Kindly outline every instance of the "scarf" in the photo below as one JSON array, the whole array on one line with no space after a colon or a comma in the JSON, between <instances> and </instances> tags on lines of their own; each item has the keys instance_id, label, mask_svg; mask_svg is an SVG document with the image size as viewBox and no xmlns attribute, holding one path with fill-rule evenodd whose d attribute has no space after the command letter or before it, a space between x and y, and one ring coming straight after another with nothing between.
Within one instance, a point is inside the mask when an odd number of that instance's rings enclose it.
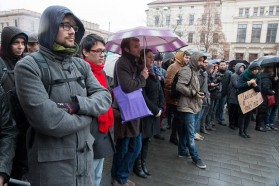
<instances>
[{"instance_id":1,"label":"scarf","mask_svg":"<svg viewBox=\"0 0 279 186\"><path fill-rule=\"evenodd\" d=\"M244 72L243 76L245 81L250 81L252 79L256 79L257 77L257 75L253 74L252 74L248 69L244 70L243 74Z\"/></svg>"},{"instance_id":2,"label":"scarf","mask_svg":"<svg viewBox=\"0 0 279 186\"><path fill-rule=\"evenodd\" d=\"M77 43L75 43L75 46L71 48L66 48L63 46L55 42L54 42L53 46L53 50L56 52L67 54L73 54L78 51L79 48Z\"/></svg>"},{"instance_id":3,"label":"scarf","mask_svg":"<svg viewBox=\"0 0 279 186\"><path fill-rule=\"evenodd\" d=\"M110 107L107 112L98 116L97 119L99 132L103 133L107 133L110 127L111 128L113 126L114 120L113 112L112 107ZM91 69L91 70L96 78L103 87L107 88L106 78L104 73L102 71L103 67L104 69L104 64L100 65L96 65L95 63L91 62L86 59L84 60L90 65Z\"/></svg>"}]
</instances>

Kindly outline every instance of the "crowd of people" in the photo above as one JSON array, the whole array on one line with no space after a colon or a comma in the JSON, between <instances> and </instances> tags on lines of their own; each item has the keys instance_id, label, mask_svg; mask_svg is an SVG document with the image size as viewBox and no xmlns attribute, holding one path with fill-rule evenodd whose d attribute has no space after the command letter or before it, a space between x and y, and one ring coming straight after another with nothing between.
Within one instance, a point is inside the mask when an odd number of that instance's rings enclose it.
<instances>
[{"instance_id":1,"label":"crowd of people","mask_svg":"<svg viewBox=\"0 0 279 186\"><path fill-rule=\"evenodd\" d=\"M200 158L195 141L205 138L198 133L210 135L217 124L225 126L224 114L227 106L229 115L229 128L233 130L239 128L239 136L243 138L250 138L248 127L251 119L255 116L256 125L255 130L263 132L270 130L278 130L274 124L274 119L278 109L278 103L272 106L268 105L266 95L274 95L278 102L278 84L277 69L272 66L261 66L255 62L248 65L240 62L229 68L227 62L222 60L216 64L208 63L207 56L200 52L192 53L180 50L163 54L158 52L154 55L153 50L141 48L139 39L134 37L123 39L121 43L121 55L115 64L113 80L109 78L103 70L106 52L104 39L95 33L84 36L84 26L78 17L66 7L60 6L50 6L42 13L38 34L32 34L28 36L18 28L10 26L4 27L1 36L0 71L1 78L0 95L1 116L0 131L0 186L8 183L10 178L27 181L34 185L64 185L99 186L102 178L102 172L105 158L112 156L111 179L112 186L135 186L134 182L128 179L131 172L142 178L148 178L152 173L147 167L147 158L150 139L165 140L161 133L167 129L172 129L169 141L177 146L177 158L191 158L193 164L202 169L206 169L206 164ZM143 97L152 115L136 119L123 123L120 110L117 101L113 96L112 89L119 85L126 94L142 88ZM239 106L237 95L251 89L262 93L263 102L258 108L243 114ZM167 123L166 129L162 126L162 122L166 117Z\"/></svg>"}]
</instances>

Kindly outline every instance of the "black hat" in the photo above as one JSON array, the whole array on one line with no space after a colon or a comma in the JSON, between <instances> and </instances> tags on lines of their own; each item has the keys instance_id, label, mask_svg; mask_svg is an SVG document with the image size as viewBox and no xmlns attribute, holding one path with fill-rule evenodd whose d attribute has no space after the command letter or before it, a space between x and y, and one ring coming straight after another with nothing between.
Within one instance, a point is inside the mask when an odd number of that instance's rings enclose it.
<instances>
[{"instance_id":1,"label":"black hat","mask_svg":"<svg viewBox=\"0 0 279 186\"><path fill-rule=\"evenodd\" d=\"M162 54L158 52L158 54L157 52L154 56L154 61L162 61L163 59L163 58Z\"/></svg>"}]
</instances>

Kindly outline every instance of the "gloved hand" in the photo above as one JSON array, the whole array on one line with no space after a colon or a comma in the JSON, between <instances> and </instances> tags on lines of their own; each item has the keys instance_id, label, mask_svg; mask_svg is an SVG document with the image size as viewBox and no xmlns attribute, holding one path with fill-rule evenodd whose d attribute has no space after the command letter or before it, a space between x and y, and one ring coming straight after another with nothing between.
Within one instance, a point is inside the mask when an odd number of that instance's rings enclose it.
<instances>
[{"instance_id":1,"label":"gloved hand","mask_svg":"<svg viewBox=\"0 0 279 186\"><path fill-rule=\"evenodd\" d=\"M70 114L74 114L78 112L80 108L78 103L76 102L70 102L68 103L56 103L58 108L64 109L64 110Z\"/></svg>"}]
</instances>

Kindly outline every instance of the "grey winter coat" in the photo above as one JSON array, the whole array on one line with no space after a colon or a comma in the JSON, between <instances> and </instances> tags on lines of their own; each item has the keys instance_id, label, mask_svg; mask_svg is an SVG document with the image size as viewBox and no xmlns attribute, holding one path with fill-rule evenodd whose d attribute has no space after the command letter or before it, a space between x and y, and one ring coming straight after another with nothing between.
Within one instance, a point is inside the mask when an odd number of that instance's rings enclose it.
<instances>
[{"instance_id":1,"label":"grey winter coat","mask_svg":"<svg viewBox=\"0 0 279 186\"><path fill-rule=\"evenodd\" d=\"M90 125L94 124L92 118L106 112L111 104L111 97L109 91L101 86L97 80L92 74L90 67L85 61L78 59L84 71L84 75L85 79L80 82L74 81L52 85L52 90L50 96L45 89L41 79L41 72L37 64L32 57L27 56L18 62L15 68L15 80L18 97L22 107L31 126L28 131L27 138L28 163L30 172L30 179L31 185L38 186L60 186L64 185L71 186L84 186L93 185L92 181L94 180L89 173L93 164L93 152L92 147L94 139L90 132ZM66 14L74 15L70 10L65 7L59 6L51 6L45 10L41 17L41 21L39 31L39 37L40 51L48 63L51 74L52 80L81 77L81 73L73 63L73 56L54 52L52 47L61 22ZM70 114L63 109L57 107L57 103L66 103L71 102L74 96L79 103L80 109L76 114ZM75 40L78 44L84 33L84 29L80 20L75 17L79 30L76 34ZM86 87L81 87L81 82Z\"/></svg>"},{"instance_id":2,"label":"grey winter coat","mask_svg":"<svg viewBox=\"0 0 279 186\"><path fill-rule=\"evenodd\" d=\"M240 69L241 66L244 66L245 68L245 64L243 63L238 63L237 65L236 63L235 69L235 73L232 74L229 86L229 96L228 100L229 104L239 104L238 101L238 97L237 99L238 93L237 94L238 89L238 83L239 75L241 74Z\"/></svg>"},{"instance_id":3,"label":"grey winter coat","mask_svg":"<svg viewBox=\"0 0 279 186\"><path fill-rule=\"evenodd\" d=\"M201 105L205 106L209 106L210 104L210 92L208 90L208 74L206 70L201 69L199 72L198 79L199 79L200 87L200 91L204 93L205 96L203 100L203 104Z\"/></svg>"},{"instance_id":4,"label":"grey winter coat","mask_svg":"<svg viewBox=\"0 0 279 186\"><path fill-rule=\"evenodd\" d=\"M17 131L15 123L12 120L11 113L8 102L7 98L4 93L4 91L1 85L0 86L0 177L1 175L7 178L10 174L12 167L12 160L15 154L15 146Z\"/></svg>"},{"instance_id":5,"label":"grey winter coat","mask_svg":"<svg viewBox=\"0 0 279 186\"><path fill-rule=\"evenodd\" d=\"M190 66L184 66L179 72L179 76L176 88L181 94L178 101L177 110L180 112L187 112L195 114L199 112L202 106L202 99L197 98L196 96L197 94L200 90L200 86L198 76L199 69L198 68L198 59L201 57L205 57L200 53L196 52L191 55L190 62ZM190 79L191 79L191 82L189 86L185 85L189 83ZM191 70L192 72L193 70L193 76L192 74Z\"/></svg>"}]
</instances>

